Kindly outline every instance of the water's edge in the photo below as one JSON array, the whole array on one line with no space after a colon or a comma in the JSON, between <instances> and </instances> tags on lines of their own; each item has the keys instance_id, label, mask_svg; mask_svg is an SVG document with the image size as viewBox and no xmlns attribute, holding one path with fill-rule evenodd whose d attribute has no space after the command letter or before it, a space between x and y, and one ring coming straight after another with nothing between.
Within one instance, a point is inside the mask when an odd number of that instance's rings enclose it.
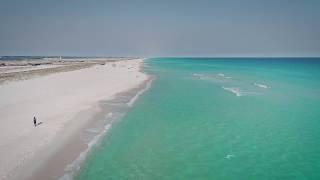
<instances>
[{"instance_id":1,"label":"water's edge","mask_svg":"<svg viewBox=\"0 0 320 180\"><path fill-rule=\"evenodd\" d=\"M113 100L106 101L102 101L99 103L102 111L99 113L105 116L104 119L96 119L95 124L87 127L83 133L83 136L90 136L91 132L94 135L90 137L87 144L89 146L83 151L79 155L74 161L67 166L65 170L65 174L59 179L62 180L68 180L73 178L81 168L81 164L85 161L88 155L95 146L99 144L100 140L105 136L108 131L112 126L113 122L120 121L123 117L133 105L138 98L146 91L150 88L152 83L154 79L153 77L149 77L143 84L138 87L133 89L128 92L123 93L119 93ZM96 129L99 127L101 129Z\"/></svg>"}]
</instances>

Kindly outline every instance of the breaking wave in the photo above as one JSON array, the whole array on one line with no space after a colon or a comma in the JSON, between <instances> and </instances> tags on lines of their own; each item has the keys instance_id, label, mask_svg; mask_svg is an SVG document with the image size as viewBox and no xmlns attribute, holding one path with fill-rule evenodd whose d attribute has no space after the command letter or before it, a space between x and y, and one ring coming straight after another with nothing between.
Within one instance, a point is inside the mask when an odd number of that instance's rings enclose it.
<instances>
[{"instance_id":1,"label":"breaking wave","mask_svg":"<svg viewBox=\"0 0 320 180\"><path fill-rule=\"evenodd\" d=\"M265 88L266 89L271 87L268 86L263 84L255 83L254 84L254 85L261 88Z\"/></svg>"},{"instance_id":2,"label":"breaking wave","mask_svg":"<svg viewBox=\"0 0 320 180\"><path fill-rule=\"evenodd\" d=\"M233 77L229 76L224 75L226 74L221 73L219 73L218 76L228 79L231 79Z\"/></svg>"},{"instance_id":3,"label":"breaking wave","mask_svg":"<svg viewBox=\"0 0 320 180\"><path fill-rule=\"evenodd\" d=\"M153 81L153 78L149 79L151 80L148 80L146 87L141 90L131 99L130 100L127 104L130 108L139 97L140 95L144 93L144 92L150 88Z\"/></svg>"},{"instance_id":4,"label":"breaking wave","mask_svg":"<svg viewBox=\"0 0 320 180\"><path fill-rule=\"evenodd\" d=\"M222 87L223 89L232 93L236 95L237 97L244 96L246 93L240 90L239 88L235 87Z\"/></svg>"}]
</instances>

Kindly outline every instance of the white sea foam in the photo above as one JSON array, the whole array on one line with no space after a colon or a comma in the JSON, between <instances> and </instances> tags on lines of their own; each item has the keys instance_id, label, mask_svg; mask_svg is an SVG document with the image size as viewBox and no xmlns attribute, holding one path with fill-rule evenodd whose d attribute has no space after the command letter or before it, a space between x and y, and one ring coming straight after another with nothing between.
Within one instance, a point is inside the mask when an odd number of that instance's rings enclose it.
<instances>
[{"instance_id":1,"label":"white sea foam","mask_svg":"<svg viewBox=\"0 0 320 180\"><path fill-rule=\"evenodd\" d=\"M234 157L234 155L233 154L229 154L224 157L227 159L229 159Z\"/></svg>"},{"instance_id":2,"label":"white sea foam","mask_svg":"<svg viewBox=\"0 0 320 180\"><path fill-rule=\"evenodd\" d=\"M233 93L237 96L240 97L238 96L243 96L244 95L239 88L233 87L222 87L223 89Z\"/></svg>"},{"instance_id":3,"label":"white sea foam","mask_svg":"<svg viewBox=\"0 0 320 180\"><path fill-rule=\"evenodd\" d=\"M229 76L224 75L226 74L221 73L219 73L218 76L228 79L231 79L233 77Z\"/></svg>"},{"instance_id":4,"label":"white sea foam","mask_svg":"<svg viewBox=\"0 0 320 180\"><path fill-rule=\"evenodd\" d=\"M130 108L139 97L141 95L147 90L150 88L153 80L152 77L147 83L146 87L141 90L131 99L130 100L127 104Z\"/></svg>"},{"instance_id":5,"label":"white sea foam","mask_svg":"<svg viewBox=\"0 0 320 180\"><path fill-rule=\"evenodd\" d=\"M263 84L255 83L254 84L254 85L261 88L265 88L266 89L271 87L268 86Z\"/></svg>"}]
</instances>

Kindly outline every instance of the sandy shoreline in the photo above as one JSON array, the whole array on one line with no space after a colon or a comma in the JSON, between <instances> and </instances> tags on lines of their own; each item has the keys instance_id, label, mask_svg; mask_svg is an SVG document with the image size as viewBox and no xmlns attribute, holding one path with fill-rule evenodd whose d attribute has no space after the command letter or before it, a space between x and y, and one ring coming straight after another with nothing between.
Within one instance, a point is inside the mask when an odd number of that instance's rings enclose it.
<instances>
[{"instance_id":1,"label":"sandy shoreline","mask_svg":"<svg viewBox=\"0 0 320 180\"><path fill-rule=\"evenodd\" d=\"M140 90L144 88L149 77L141 71L143 63L142 59L128 61L110 62L104 64L91 66L83 69L52 74L22 81L16 81L0 85L0 93L1 97L0 108L0 115L3 117L0 135L0 152L2 161L0 163L0 179L56 179L61 177L65 172L66 165L71 163L78 158L79 153L88 149L88 143L103 130L107 124L118 118L116 115L111 113L115 111L124 113L126 109L117 108L109 105L116 102L120 105L128 103ZM35 128L32 123L33 114L37 116L39 121L44 123ZM107 108L103 103L107 104Z\"/></svg>"},{"instance_id":2,"label":"sandy shoreline","mask_svg":"<svg viewBox=\"0 0 320 180\"><path fill-rule=\"evenodd\" d=\"M99 102L98 105L78 114L78 116L83 116L85 113L89 118L85 125L71 136L67 138L63 135L56 137L58 138L69 139L56 152L40 165L31 176L26 179L33 180L53 179L66 180L73 179L74 175L78 172L81 164L86 158L88 154L96 144L108 131L114 122L120 120L130 108L133 102L141 93L149 88L153 80L154 79L150 78L135 88L125 92L117 94L113 99ZM63 130L68 130L68 127Z\"/></svg>"}]
</instances>

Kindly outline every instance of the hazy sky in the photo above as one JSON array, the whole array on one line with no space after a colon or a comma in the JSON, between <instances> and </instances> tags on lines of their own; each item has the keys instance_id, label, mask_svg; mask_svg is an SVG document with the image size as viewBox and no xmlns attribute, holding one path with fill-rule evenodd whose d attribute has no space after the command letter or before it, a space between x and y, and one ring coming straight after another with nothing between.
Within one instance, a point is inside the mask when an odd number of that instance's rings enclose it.
<instances>
[{"instance_id":1,"label":"hazy sky","mask_svg":"<svg viewBox=\"0 0 320 180\"><path fill-rule=\"evenodd\" d=\"M25 0L0 0L0 55L57 55L120 56L320 56L320 1L316 0L156 0Z\"/></svg>"}]
</instances>

